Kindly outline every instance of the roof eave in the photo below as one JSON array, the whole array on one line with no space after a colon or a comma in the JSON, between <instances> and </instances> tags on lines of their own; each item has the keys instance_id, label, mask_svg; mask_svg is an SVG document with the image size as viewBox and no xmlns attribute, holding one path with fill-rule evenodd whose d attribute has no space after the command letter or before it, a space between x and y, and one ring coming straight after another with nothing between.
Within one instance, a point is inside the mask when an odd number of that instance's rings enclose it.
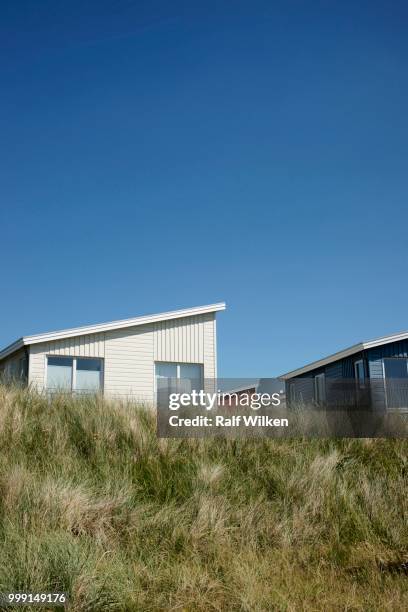
<instances>
[{"instance_id":1,"label":"roof eave","mask_svg":"<svg viewBox=\"0 0 408 612\"><path fill-rule=\"evenodd\" d=\"M4 359L5 358L11 354L21 349L26 343L24 342L24 338L20 338L13 343L4 348L0 353L0 360Z\"/></svg>"},{"instance_id":2,"label":"roof eave","mask_svg":"<svg viewBox=\"0 0 408 612\"><path fill-rule=\"evenodd\" d=\"M283 374L278 377L287 380L296 377L324 366L343 358L350 356L364 349L364 343L359 343L357 344L338 352L327 357L313 362L307 365L284 374Z\"/></svg>"},{"instance_id":3,"label":"roof eave","mask_svg":"<svg viewBox=\"0 0 408 612\"><path fill-rule=\"evenodd\" d=\"M361 342L348 348L317 361L311 363L305 366L289 372L278 377L287 380L332 363L340 359L345 358L363 350L374 348L382 345L408 339L408 332L402 332L400 333L382 337L369 341Z\"/></svg>"},{"instance_id":4,"label":"roof eave","mask_svg":"<svg viewBox=\"0 0 408 612\"><path fill-rule=\"evenodd\" d=\"M105 323L79 327L23 337L11 344L0 352L0 360L6 357L23 346L62 339L70 337L74 337L137 326L163 321L211 313L225 310L226 306L225 302L221 302L213 304L185 309L176 310L152 315L148 315Z\"/></svg>"}]
</instances>

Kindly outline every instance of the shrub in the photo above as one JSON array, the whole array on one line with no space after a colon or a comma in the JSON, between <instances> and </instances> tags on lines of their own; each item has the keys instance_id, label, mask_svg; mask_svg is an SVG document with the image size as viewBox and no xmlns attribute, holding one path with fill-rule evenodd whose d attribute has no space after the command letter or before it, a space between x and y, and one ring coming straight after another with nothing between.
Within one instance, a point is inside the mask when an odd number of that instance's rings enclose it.
<instances>
[{"instance_id":1,"label":"shrub","mask_svg":"<svg viewBox=\"0 0 408 612\"><path fill-rule=\"evenodd\" d=\"M131 404L108 402L96 397L55 397L52 401L27 390L0 386L0 591L68 591L70 598L69 610L249 610L404 610L408 608L407 583L408 539L407 440L304 440L300 439L272 440L162 440L156 438L154 414Z\"/></svg>"}]
</instances>

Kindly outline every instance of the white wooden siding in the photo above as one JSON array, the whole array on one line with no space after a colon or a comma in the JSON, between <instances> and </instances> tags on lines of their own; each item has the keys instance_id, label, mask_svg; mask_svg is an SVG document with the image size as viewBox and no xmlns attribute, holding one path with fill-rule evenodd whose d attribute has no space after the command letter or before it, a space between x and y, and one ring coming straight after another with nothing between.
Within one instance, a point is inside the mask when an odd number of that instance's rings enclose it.
<instances>
[{"instance_id":1,"label":"white wooden siding","mask_svg":"<svg viewBox=\"0 0 408 612\"><path fill-rule=\"evenodd\" d=\"M154 339L154 360L187 363L200 363L204 365L204 378L216 378L216 322L214 312L199 316L184 318L173 321L166 321L155 324Z\"/></svg>"},{"instance_id":2,"label":"white wooden siding","mask_svg":"<svg viewBox=\"0 0 408 612\"><path fill-rule=\"evenodd\" d=\"M58 340L48 343L48 354L59 355L70 355L80 357L104 357L105 347L105 332L97 334L93 334Z\"/></svg>"},{"instance_id":3,"label":"white wooden siding","mask_svg":"<svg viewBox=\"0 0 408 612\"><path fill-rule=\"evenodd\" d=\"M217 366L216 343L216 319L214 314L204 322L204 353L203 357L204 369L204 376L208 379L213 379L217 378Z\"/></svg>"},{"instance_id":4,"label":"white wooden siding","mask_svg":"<svg viewBox=\"0 0 408 612\"><path fill-rule=\"evenodd\" d=\"M29 350L29 384L38 391L42 391L44 387L45 371L45 364L47 352L47 344L51 343L46 343L44 344L40 344L30 345Z\"/></svg>"},{"instance_id":5,"label":"white wooden siding","mask_svg":"<svg viewBox=\"0 0 408 612\"><path fill-rule=\"evenodd\" d=\"M104 357L105 347L105 332L101 333L69 338L38 344L30 345L29 349L30 353L29 364L29 383L33 386L40 390L44 389L46 362L46 355L55 355L79 357Z\"/></svg>"},{"instance_id":6,"label":"white wooden siding","mask_svg":"<svg viewBox=\"0 0 408 612\"><path fill-rule=\"evenodd\" d=\"M169 361L185 363L200 363L204 365L204 378L216 378L216 326L214 313L206 313L183 318L119 329L32 345L30 346L29 383L41 391L44 387L46 370L46 356L50 354L80 357L104 357L104 392L108 396L154 402L154 361Z\"/></svg>"},{"instance_id":7,"label":"white wooden siding","mask_svg":"<svg viewBox=\"0 0 408 612\"><path fill-rule=\"evenodd\" d=\"M105 368L104 373L105 393L110 396L138 400L151 403L153 399L154 366L153 361L153 329L151 325L146 325L106 332L105 345Z\"/></svg>"},{"instance_id":8,"label":"white wooden siding","mask_svg":"<svg viewBox=\"0 0 408 612\"><path fill-rule=\"evenodd\" d=\"M204 317L190 317L176 320L165 321L155 324L154 335L154 357L155 361L168 361L198 363L203 363L204 357Z\"/></svg>"}]
</instances>

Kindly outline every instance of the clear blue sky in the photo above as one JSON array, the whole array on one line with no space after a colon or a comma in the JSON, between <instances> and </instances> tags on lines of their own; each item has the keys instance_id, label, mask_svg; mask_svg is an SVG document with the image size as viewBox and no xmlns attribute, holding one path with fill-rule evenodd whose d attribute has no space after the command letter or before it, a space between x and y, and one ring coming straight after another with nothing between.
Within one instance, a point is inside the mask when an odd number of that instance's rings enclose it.
<instances>
[{"instance_id":1,"label":"clear blue sky","mask_svg":"<svg viewBox=\"0 0 408 612\"><path fill-rule=\"evenodd\" d=\"M1 266L0 347L21 335L225 300L229 309L219 316L219 374L225 376L274 376L354 342L408 328L407 252L408 124L408 6L406 2L175 2L108 0L91 2L7 1L0 4L1 128L0 190Z\"/></svg>"}]
</instances>

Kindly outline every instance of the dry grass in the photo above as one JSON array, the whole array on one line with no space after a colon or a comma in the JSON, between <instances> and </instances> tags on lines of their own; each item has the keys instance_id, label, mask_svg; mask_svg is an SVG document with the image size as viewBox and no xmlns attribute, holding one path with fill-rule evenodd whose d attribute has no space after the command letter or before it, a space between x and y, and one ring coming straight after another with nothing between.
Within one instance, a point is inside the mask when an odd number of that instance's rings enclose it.
<instances>
[{"instance_id":1,"label":"dry grass","mask_svg":"<svg viewBox=\"0 0 408 612\"><path fill-rule=\"evenodd\" d=\"M55 398L52 402L27 391L0 387L0 591L67 591L70 595L70 610L156 611L160 610L325 611L408 610L408 577L403 564L408 561L408 441L399 440L157 440L153 415L129 405L109 404L97 398Z\"/></svg>"}]
</instances>

